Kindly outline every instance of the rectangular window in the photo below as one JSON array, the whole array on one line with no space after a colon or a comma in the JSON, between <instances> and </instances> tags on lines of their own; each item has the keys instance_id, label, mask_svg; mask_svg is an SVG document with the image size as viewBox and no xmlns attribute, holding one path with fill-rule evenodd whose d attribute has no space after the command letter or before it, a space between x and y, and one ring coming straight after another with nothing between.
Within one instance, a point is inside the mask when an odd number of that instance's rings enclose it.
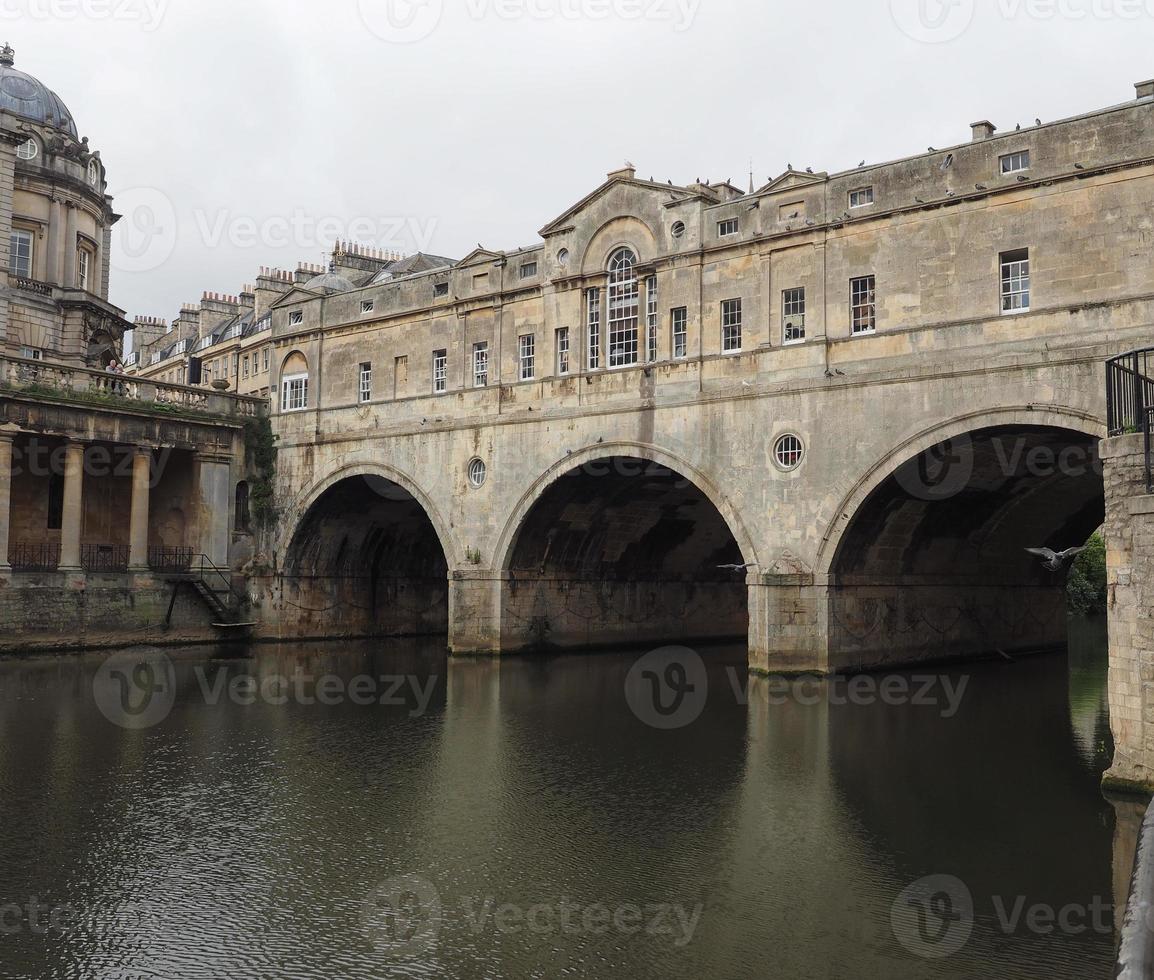
<instances>
[{"instance_id":1,"label":"rectangular window","mask_svg":"<svg viewBox=\"0 0 1154 980\"><path fill-rule=\"evenodd\" d=\"M21 277L32 278L33 238L32 233L15 229L11 234L10 241L10 261L9 268L10 272Z\"/></svg>"},{"instance_id":2,"label":"rectangular window","mask_svg":"<svg viewBox=\"0 0 1154 980\"><path fill-rule=\"evenodd\" d=\"M534 277L538 274L538 263L534 261L525 263L520 266L520 277L522 280Z\"/></svg>"},{"instance_id":3,"label":"rectangular window","mask_svg":"<svg viewBox=\"0 0 1154 980\"><path fill-rule=\"evenodd\" d=\"M522 381L534 379L535 373L535 335L520 335L518 342L520 377Z\"/></svg>"},{"instance_id":4,"label":"rectangular window","mask_svg":"<svg viewBox=\"0 0 1154 980\"><path fill-rule=\"evenodd\" d=\"M1028 249L1021 249L1000 254L1002 312L1006 315L1030 310L1030 266Z\"/></svg>"},{"instance_id":5,"label":"rectangular window","mask_svg":"<svg viewBox=\"0 0 1154 980\"><path fill-rule=\"evenodd\" d=\"M738 234L740 229L740 225L739 218L735 217L723 220L718 223L718 237L721 238L734 236Z\"/></svg>"},{"instance_id":6,"label":"rectangular window","mask_svg":"<svg viewBox=\"0 0 1154 980\"><path fill-rule=\"evenodd\" d=\"M647 309L646 320L646 360L651 363L658 360L658 303L659 299L657 277L652 275L646 282Z\"/></svg>"},{"instance_id":7,"label":"rectangular window","mask_svg":"<svg viewBox=\"0 0 1154 980\"><path fill-rule=\"evenodd\" d=\"M566 375L570 374L570 342L569 327L556 329L556 341L557 375Z\"/></svg>"},{"instance_id":8,"label":"rectangular window","mask_svg":"<svg viewBox=\"0 0 1154 980\"><path fill-rule=\"evenodd\" d=\"M672 309L671 316L672 354L673 358L683 358L687 356L687 308L681 307Z\"/></svg>"},{"instance_id":9,"label":"rectangular window","mask_svg":"<svg viewBox=\"0 0 1154 980\"><path fill-rule=\"evenodd\" d=\"M372 378L373 372L371 362L364 362L359 365L359 375L358 396L359 402L364 403L371 401L372 395Z\"/></svg>"},{"instance_id":10,"label":"rectangular window","mask_svg":"<svg viewBox=\"0 0 1154 980\"><path fill-rule=\"evenodd\" d=\"M851 326L853 335L873 333L876 328L876 300L875 277L871 275L851 279Z\"/></svg>"},{"instance_id":11,"label":"rectangular window","mask_svg":"<svg viewBox=\"0 0 1154 980\"><path fill-rule=\"evenodd\" d=\"M587 291L587 305L588 369L595 370L600 369L601 351L601 293L599 289L594 288Z\"/></svg>"},{"instance_id":12,"label":"rectangular window","mask_svg":"<svg viewBox=\"0 0 1154 980\"><path fill-rule=\"evenodd\" d=\"M1024 150L1001 156L1000 160L1001 174L1006 175L1011 174L1030 169L1030 150Z\"/></svg>"},{"instance_id":13,"label":"rectangular window","mask_svg":"<svg viewBox=\"0 0 1154 980\"><path fill-rule=\"evenodd\" d=\"M250 375L250 365L249 356L245 355L242 359L242 376L244 379L248 379Z\"/></svg>"},{"instance_id":14,"label":"rectangular window","mask_svg":"<svg viewBox=\"0 0 1154 980\"><path fill-rule=\"evenodd\" d=\"M727 300L722 303L722 348L724 352L740 351L742 346L742 302L739 298L732 300Z\"/></svg>"},{"instance_id":15,"label":"rectangular window","mask_svg":"<svg viewBox=\"0 0 1154 980\"><path fill-rule=\"evenodd\" d=\"M805 288L792 288L784 290L782 294L783 308L783 343L788 344L803 342L805 338L805 321L806 309Z\"/></svg>"},{"instance_id":16,"label":"rectangular window","mask_svg":"<svg viewBox=\"0 0 1154 980\"><path fill-rule=\"evenodd\" d=\"M375 300L363 300L361 303L361 314L368 314L374 312L375 306Z\"/></svg>"},{"instance_id":17,"label":"rectangular window","mask_svg":"<svg viewBox=\"0 0 1154 980\"><path fill-rule=\"evenodd\" d=\"M289 412L305 410L308 406L308 376L303 374L285 376L282 380L282 412Z\"/></svg>"},{"instance_id":18,"label":"rectangular window","mask_svg":"<svg viewBox=\"0 0 1154 980\"><path fill-rule=\"evenodd\" d=\"M270 348L266 347L263 351L262 368L263 372L268 372L270 365Z\"/></svg>"},{"instance_id":19,"label":"rectangular window","mask_svg":"<svg viewBox=\"0 0 1154 980\"><path fill-rule=\"evenodd\" d=\"M849 208L855 208L862 207L874 203L874 195L872 186L862 187L849 191Z\"/></svg>"},{"instance_id":20,"label":"rectangular window","mask_svg":"<svg viewBox=\"0 0 1154 980\"><path fill-rule=\"evenodd\" d=\"M81 290L88 291L90 279L90 271L91 253L86 249L82 248L78 250L78 285Z\"/></svg>"},{"instance_id":21,"label":"rectangular window","mask_svg":"<svg viewBox=\"0 0 1154 980\"><path fill-rule=\"evenodd\" d=\"M439 394L447 392L447 369L448 365L447 350L438 350L433 352L433 387L434 393Z\"/></svg>"},{"instance_id":22,"label":"rectangular window","mask_svg":"<svg viewBox=\"0 0 1154 980\"><path fill-rule=\"evenodd\" d=\"M488 386L489 370L489 346L487 342L482 342L473 345L473 363L474 387L480 388Z\"/></svg>"},{"instance_id":23,"label":"rectangular window","mask_svg":"<svg viewBox=\"0 0 1154 980\"><path fill-rule=\"evenodd\" d=\"M434 284L434 298L442 298L448 296L449 288L449 282L443 282Z\"/></svg>"},{"instance_id":24,"label":"rectangular window","mask_svg":"<svg viewBox=\"0 0 1154 980\"><path fill-rule=\"evenodd\" d=\"M303 311L293 311L289 313L289 326L298 326L303 324Z\"/></svg>"}]
</instances>

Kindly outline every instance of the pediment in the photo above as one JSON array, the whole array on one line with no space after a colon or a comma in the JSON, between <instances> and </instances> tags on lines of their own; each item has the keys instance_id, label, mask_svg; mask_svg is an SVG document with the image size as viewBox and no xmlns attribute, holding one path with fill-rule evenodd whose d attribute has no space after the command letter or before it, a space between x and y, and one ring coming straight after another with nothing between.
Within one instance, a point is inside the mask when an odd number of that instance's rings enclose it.
<instances>
[{"instance_id":1,"label":"pediment","mask_svg":"<svg viewBox=\"0 0 1154 980\"><path fill-rule=\"evenodd\" d=\"M663 204L679 202L692 199L701 195L680 186L658 183L626 176L624 171L610 176L604 183L544 227L539 233L543 239L570 229L578 220L581 214L621 187L639 188L651 194Z\"/></svg>"},{"instance_id":2,"label":"pediment","mask_svg":"<svg viewBox=\"0 0 1154 980\"><path fill-rule=\"evenodd\" d=\"M808 187L825 182L828 177L828 173L811 173L792 170L788 170L781 175L759 189L756 193L762 195L802 187Z\"/></svg>"},{"instance_id":3,"label":"pediment","mask_svg":"<svg viewBox=\"0 0 1154 980\"><path fill-rule=\"evenodd\" d=\"M301 286L294 286L291 290L279 297L270 304L270 309L280 308L298 303L306 302L314 299L321 298L324 294L306 289Z\"/></svg>"}]
</instances>

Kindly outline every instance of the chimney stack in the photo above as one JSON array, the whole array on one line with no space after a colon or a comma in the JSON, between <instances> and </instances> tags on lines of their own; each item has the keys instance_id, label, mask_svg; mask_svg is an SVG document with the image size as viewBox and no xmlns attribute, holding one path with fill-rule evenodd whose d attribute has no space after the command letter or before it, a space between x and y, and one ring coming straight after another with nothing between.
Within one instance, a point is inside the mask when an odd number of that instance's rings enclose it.
<instances>
[{"instance_id":1,"label":"chimney stack","mask_svg":"<svg viewBox=\"0 0 1154 980\"><path fill-rule=\"evenodd\" d=\"M1141 100L1154 97L1154 79L1141 82L1135 84L1136 94L1137 99Z\"/></svg>"},{"instance_id":2,"label":"chimney stack","mask_svg":"<svg viewBox=\"0 0 1154 980\"><path fill-rule=\"evenodd\" d=\"M988 120L971 123L972 133L972 141L980 141L991 138L996 131L996 127Z\"/></svg>"}]
</instances>

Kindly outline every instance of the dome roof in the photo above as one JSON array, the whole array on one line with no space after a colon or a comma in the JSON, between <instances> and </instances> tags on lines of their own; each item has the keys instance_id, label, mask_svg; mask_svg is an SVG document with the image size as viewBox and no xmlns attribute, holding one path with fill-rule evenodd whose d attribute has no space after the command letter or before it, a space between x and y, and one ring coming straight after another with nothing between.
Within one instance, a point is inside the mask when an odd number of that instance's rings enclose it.
<instances>
[{"instance_id":1,"label":"dome roof","mask_svg":"<svg viewBox=\"0 0 1154 980\"><path fill-rule=\"evenodd\" d=\"M0 109L33 121L62 130L75 139L79 138L76 126L71 114L60 98L37 79L14 68L14 51L6 44L0 51Z\"/></svg>"},{"instance_id":2,"label":"dome roof","mask_svg":"<svg viewBox=\"0 0 1154 980\"><path fill-rule=\"evenodd\" d=\"M317 276L307 282L305 288L312 291L324 292L328 294L341 293L353 290L355 286L347 279L333 272L328 272Z\"/></svg>"}]
</instances>

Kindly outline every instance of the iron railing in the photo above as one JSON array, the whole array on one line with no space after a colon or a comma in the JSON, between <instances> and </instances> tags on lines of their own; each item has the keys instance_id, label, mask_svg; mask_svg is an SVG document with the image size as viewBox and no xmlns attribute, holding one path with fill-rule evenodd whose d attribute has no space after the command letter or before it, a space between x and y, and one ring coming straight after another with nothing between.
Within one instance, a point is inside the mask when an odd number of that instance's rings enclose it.
<instances>
[{"instance_id":1,"label":"iron railing","mask_svg":"<svg viewBox=\"0 0 1154 980\"><path fill-rule=\"evenodd\" d=\"M1154 427L1154 347L1129 352L1107 361L1106 383L1108 430L1111 436L1140 432L1144 437L1147 492L1154 493L1154 442L1151 434Z\"/></svg>"},{"instance_id":2,"label":"iron railing","mask_svg":"<svg viewBox=\"0 0 1154 980\"><path fill-rule=\"evenodd\" d=\"M148 549L148 563L151 570L163 573L185 573L189 572L196 556L191 548L155 546Z\"/></svg>"},{"instance_id":3,"label":"iron railing","mask_svg":"<svg viewBox=\"0 0 1154 980\"><path fill-rule=\"evenodd\" d=\"M81 545L81 567L87 572L126 572L129 566L130 550L128 546L119 546L104 544Z\"/></svg>"},{"instance_id":4,"label":"iron railing","mask_svg":"<svg viewBox=\"0 0 1154 980\"><path fill-rule=\"evenodd\" d=\"M9 563L13 570L23 572L51 572L56 570L60 564L61 548L60 544L40 543L13 543L9 551Z\"/></svg>"}]
</instances>

